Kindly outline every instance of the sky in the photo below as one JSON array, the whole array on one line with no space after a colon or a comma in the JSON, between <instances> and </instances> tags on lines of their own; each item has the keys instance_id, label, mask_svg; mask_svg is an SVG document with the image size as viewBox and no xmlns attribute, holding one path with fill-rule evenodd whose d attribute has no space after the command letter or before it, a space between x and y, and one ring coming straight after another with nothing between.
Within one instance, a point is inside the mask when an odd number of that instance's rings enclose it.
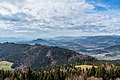
<instances>
[{"instance_id":1,"label":"sky","mask_svg":"<svg viewBox=\"0 0 120 80\"><path fill-rule=\"evenodd\" d=\"M83 36L110 35L120 35L120 0L0 0L0 37L18 37L23 38L21 37L28 38L37 38L39 37L44 38L60 36Z\"/></svg>"}]
</instances>

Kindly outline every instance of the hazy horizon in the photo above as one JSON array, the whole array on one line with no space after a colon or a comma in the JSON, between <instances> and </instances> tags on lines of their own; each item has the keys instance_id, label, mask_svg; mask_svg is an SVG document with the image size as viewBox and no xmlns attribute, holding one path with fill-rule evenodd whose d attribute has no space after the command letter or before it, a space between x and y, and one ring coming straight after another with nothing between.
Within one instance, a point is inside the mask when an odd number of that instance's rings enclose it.
<instances>
[{"instance_id":1,"label":"hazy horizon","mask_svg":"<svg viewBox=\"0 0 120 80\"><path fill-rule=\"evenodd\" d=\"M101 36L120 36L120 35L90 35L78 36L73 36L61 35L63 36L58 36L46 37L31 37L33 38L29 37L18 37L12 36L14 37L9 36L5 37L4 35L4 37L0 37L1 38L6 39L4 38L8 39L10 38L13 39L20 39L33 40L41 38L42 39L48 39L52 38L65 37L77 37L75 38L80 37L90 37L94 36L92 37Z\"/></svg>"}]
</instances>

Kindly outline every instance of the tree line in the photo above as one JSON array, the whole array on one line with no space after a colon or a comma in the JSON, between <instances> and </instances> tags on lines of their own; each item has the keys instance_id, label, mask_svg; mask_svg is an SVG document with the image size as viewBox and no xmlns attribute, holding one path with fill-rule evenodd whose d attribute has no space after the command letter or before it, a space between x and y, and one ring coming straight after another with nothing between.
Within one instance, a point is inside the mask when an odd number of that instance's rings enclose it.
<instances>
[{"instance_id":1,"label":"tree line","mask_svg":"<svg viewBox=\"0 0 120 80\"><path fill-rule=\"evenodd\" d=\"M112 65L102 65L97 67L93 66L91 68L87 68L85 69L80 67L78 68L75 67L75 65L65 65L63 66L57 66L50 68L38 70L34 70L30 68L27 68L23 70L22 70L6 71L2 69L1 71L0 69L0 80L94 80L92 79L99 80L117 80L115 79L120 78L120 66Z\"/></svg>"}]
</instances>

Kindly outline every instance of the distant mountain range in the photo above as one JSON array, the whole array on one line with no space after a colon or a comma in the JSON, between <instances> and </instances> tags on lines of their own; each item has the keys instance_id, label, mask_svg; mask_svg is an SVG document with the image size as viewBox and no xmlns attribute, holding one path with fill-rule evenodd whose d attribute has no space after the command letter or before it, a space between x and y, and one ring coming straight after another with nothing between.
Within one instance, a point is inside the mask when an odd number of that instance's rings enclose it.
<instances>
[{"instance_id":1,"label":"distant mountain range","mask_svg":"<svg viewBox=\"0 0 120 80\"><path fill-rule=\"evenodd\" d=\"M33 45L25 44L8 43L0 43L0 60L2 60L9 61L14 63L13 67L19 68L21 69L29 66L30 67L34 67L32 68L38 69L42 67L50 66L55 65L61 65L71 63L80 63L89 62L93 62L97 60L96 58L85 55L80 54L71 50L61 48L57 47L53 47L45 46L38 44Z\"/></svg>"},{"instance_id":2,"label":"distant mountain range","mask_svg":"<svg viewBox=\"0 0 120 80\"><path fill-rule=\"evenodd\" d=\"M88 36L76 37L62 36L58 37L45 39L39 38L38 39L24 42L20 42L22 43L33 44L39 44L51 46L59 46L59 47L71 49L75 51L81 52L81 48L84 50L91 50L104 48L116 45L119 45L120 43L120 36L90 36L86 37Z\"/></svg>"},{"instance_id":3,"label":"distant mountain range","mask_svg":"<svg viewBox=\"0 0 120 80\"><path fill-rule=\"evenodd\" d=\"M83 36L79 37L63 36L59 36L59 37L44 39L40 38L35 40L24 42L21 43L34 44L40 44L50 46L57 46L59 47L68 49L73 50L80 53L84 54L93 55L91 56L95 55L98 56L96 55L103 54L107 54L111 53L111 52L110 48L109 50L105 50L108 48L112 46L120 45L120 36ZM113 50L112 53L113 53L115 47L111 50ZM104 56L105 58L107 57L109 56ZM104 59L104 58L100 58L100 59ZM119 55L118 53L117 57Z\"/></svg>"},{"instance_id":4,"label":"distant mountain range","mask_svg":"<svg viewBox=\"0 0 120 80\"><path fill-rule=\"evenodd\" d=\"M66 36L61 36L52 38L48 38L44 39L40 38L33 40L31 40L27 39L29 40L14 39L14 37L12 42L16 41L16 43L23 44L29 44L33 45L36 44L40 44L48 46L55 46L53 47L57 46L58 47L67 49L72 50L79 53L85 54L96 57L96 58L101 59L112 59L110 60L114 59L118 59L120 54L119 55L119 51L116 52L116 48L118 48L117 50L119 49L118 45L120 45L120 36L116 36L115 35L111 36L82 36L78 37ZM113 46L117 46L118 47L113 47ZM110 55L111 55L112 53L112 56L107 56ZM114 57L114 58L111 57L115 56ZM0 40L1 42L1 38Z\"/></svg>"}]
</instances>

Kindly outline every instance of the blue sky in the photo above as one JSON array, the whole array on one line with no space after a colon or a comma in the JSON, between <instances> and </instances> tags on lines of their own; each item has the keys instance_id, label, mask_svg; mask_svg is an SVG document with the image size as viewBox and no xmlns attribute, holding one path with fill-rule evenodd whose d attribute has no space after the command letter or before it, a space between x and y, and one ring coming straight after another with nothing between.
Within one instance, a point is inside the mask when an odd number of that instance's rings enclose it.
<instances>
[{"instance_id":1,"label":"blue sky","mask_svg":"<svg viewBox=\"0 0 120 80\"><path fill-rule=\"evenodd\" d=\"M88 36L93 35L120 35L120 0L58 0L60 1L56 0L0 0L0 37L23 37L30 38L45 37L66 36Z\"/></svg>"}]
</instances>

